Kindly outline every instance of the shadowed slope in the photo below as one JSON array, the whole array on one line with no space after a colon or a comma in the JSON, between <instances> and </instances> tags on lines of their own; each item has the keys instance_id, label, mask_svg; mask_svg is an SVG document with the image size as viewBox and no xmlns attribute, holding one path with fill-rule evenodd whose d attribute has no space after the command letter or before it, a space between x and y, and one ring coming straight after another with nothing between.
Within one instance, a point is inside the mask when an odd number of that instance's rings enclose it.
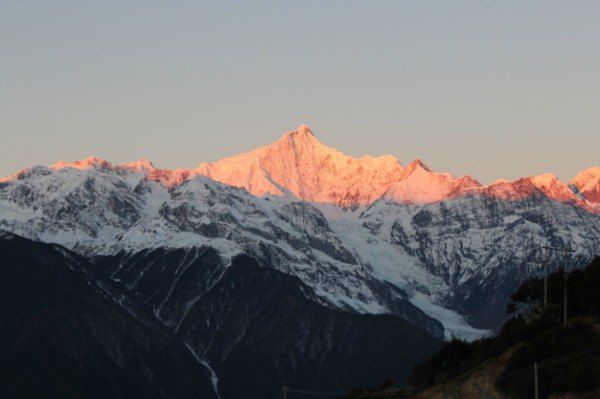
<instances>
[{"instance_id":1,"label":"shadowed slope","mask_svg":"<svg viewBox=\"0 0 600 399\"><path fill-rule=\"evenodd\" d=\"M158 398L215 398L207 369L198 363L189 352L159 325L142 324L110 299L82 274L76 271L82 261L58 246L36 243L5 234L0 240L0 383L0 397L21 398L131 398L135 397Z\"/></svg>"}]
</instances>

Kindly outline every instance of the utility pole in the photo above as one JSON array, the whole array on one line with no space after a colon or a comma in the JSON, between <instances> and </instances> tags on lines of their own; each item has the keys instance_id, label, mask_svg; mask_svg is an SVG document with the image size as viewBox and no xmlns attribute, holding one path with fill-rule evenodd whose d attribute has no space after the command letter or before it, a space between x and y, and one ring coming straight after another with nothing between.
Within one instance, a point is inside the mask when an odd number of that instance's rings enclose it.
<instances>
[{"instance_id":1,"label":"utility pole","mask_svg":"<svg viewBox=\"0 0 600 399\"><path fill-rule=\"evenodd\" d=\"M481 385L477 383L472 383L473 387L475 388L482 394L483 398L483 399L487 399L486 392L482 387Z\"/></svg>"},{"instance_id":2,"label":"utility pole","mask_svg":"<svg viewBox=\"0 0 600 399\"><path fill-rule=\"evenodd\" d=\"M544 303L543 301L544 306L545 308L547 304L548 292L548 269L547 271L548 263L548 249L544 247L544 256L542 261L544 269Z\"/></svg>"},{"instance_id":3,"label":"utility pole","mask_svg":"<svg viewBox=\"0 0 600 399\"><path fill-rule=\"evenodd\" d=\"M564 277L563 300L563 317L564 325L566 328L568 319L567 310L567 267L568 255L573 252L574 252L571 248L567 247L560 248L550 247L542 247L546 250L556 251L564 253L564 262L563 273Z\"/></svg>"},{"instance_id":4,"label":"utility pole","mask_svg":"<svg viewBox=\"0 0 600 399\"><path fill-rule=\"evenodd\" d=\"M283 399L287 399L287 392L288 388L289 387L285 386L283 388L282 386Z\"/></svg>"},{"instance_id":5,"label":"utility pole","mask_svg":"<svg viewBox=\"0 0 600 399\"><path fill-rule=\"evenodd\" d=\"M538 379L538 369L537 362L534 362L534 375L535 393L535 399L539 399Z\"/></svg>"},{"instance_id":6,"label":"utility pole","mask_svg":"<svg viewBox=\"0 0 600 399\"><path fill-rule=\"evenodd\" d=\"M564 296L563 300L564 306L564 327L567 327L567 253L566 251L564 257L565 261L564 268L564 274L563 272L564 278Z\"/></svg>"}]
</instances>

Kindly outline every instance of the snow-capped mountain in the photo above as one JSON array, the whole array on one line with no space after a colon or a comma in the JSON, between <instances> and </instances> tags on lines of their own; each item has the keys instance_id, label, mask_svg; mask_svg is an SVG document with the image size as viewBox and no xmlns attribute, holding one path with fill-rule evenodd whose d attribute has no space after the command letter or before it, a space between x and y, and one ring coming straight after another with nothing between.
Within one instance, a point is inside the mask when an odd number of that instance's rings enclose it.
<instances>
[{"instance_id":1,"label":"snow-capped mountain","mask_svg":"<svg viewBox=\"0 0 600 399\"><path fill-rule=\"evenodd\" d=\"M147 160L117 165L97 157L28 168L0 180L0 228L36 240L61 244L85 256L133 254L149 249L214 247L225 263L241 253L249 254L262 264L298 277L315 291L320 301L330 307L368 313L394 313L427 326L431 317L444 325L447 335L474 337L485 332L472 328L456 310L484 329L497 327L497 322L476 316L484 309L500 309L506 296L489 294L501 285L516 286L515 267L539 259L539 244L572 245L578 259L586 259L599 252L600 222L597 194L599 185L598 168L592 168L576 176L568 185L549 174L483 186L469 176L457 178L449 173L435 173L418 159L404 167L393 156L352 158L322 144L305 124L271 145L191 170L160 170ZM471 307L474 296L485 297Z\"/></svg>"},{"instance_id":2,"label":"snow-capped mountain","mask_svg":"<svg viewBox=\"0 0 600 399\"><path fill-rule=\"evenodd\" d=\"M456 177L449 173L436 173L419 160L413 161L404 168L399 160L390 155L378 157L367 156L357 159L346 155L321 143L306 125L302 125L294 131L287 133L278 141L270 145L211 164L204 163L194 170L173 172L179 176L201 174L228 185L244 188L254 196L272 195L279 196L293 196L306 202L333 204L346 208L368 206L382 197L399 203L427 204L469 194L474 190L502 199L512 199L530 197L540 191L554 200L562 202L574 202L581 206L594 209L599 201L592 194L600 185L600 168L591 168L577 175L570 184L579 188L579 192L591 194L577 196L567 184L560 182L553 173L521 179L513 182L499 181L485 187L469 176Z\"/></svg>"},{"instance_id":3,"label":"snow-capped mountain","mask_svg":"<svg viewBox=\"0 0 600 399\"><path fill-rule=\"evenodd\" d=\"M410 204L422 204L438 202L462 194L466 189L482 187L477 181L470 177L466 176L459 178L455 177L449 173L435 173L419 160L415 160L408 165L400 178L388 186L383 198L392 202Z\"/></svg>"},{"instance_id":4,"label":"snow-capped mountain","mask_svg":"<svg viewBox=\"0 0 600 399\"><path fill-rule=\"evenodd\" d=\"M284 197L254 197L244 190L219 183L202 175L196 175L174 186L153 180L152 170L111 165L102 159L91 158L71 164L60 163L49 168L39 166L19 172L10 180L0 184L0 228L36 240L60 244L87 256L110 255L124 252L132 254L155 248L175 248L211 247L217 250L225 265L235 256L243 253L251 255L269 267L294 275L313 288L322 302L332 307L367 313L397 313L426 326L429 318L409 301L415 286L422 287L428 294L432 290L444 290L443 284L428 273L422 273L415 264L394 272L398 275L392 283L369 262L363 260L360 253L342 241L332 230L322 212L311 204ZM471 329L463 322L467 334L482 334Z\"/></svg>"},{"instance_id":5,"label":"snow-capped mountain","mask_svg":"<svg viewBox=\"0 0 600 399\"><path fill-rule=\"evenodd\" d=\"M403 173L403 167L397 159L391 156L353 158L322 144L306 125L302 125L296 130L288 133L275 143L244 154L231 157L212 164L201 164L196 171L217 181L230 185L244 188L253 195L258 196L269 194L280 196L290 194L305 201L320 203L332 203L345 206L368 205L383 195L390 184L400 178Z\"/></svg>"},{"instance_id":6,"label":"snow-capped mountain","mask_svg":"<svg viewBox=\"0 0 600 399\"><path fill-rule=\"evenodd\" d=\"M600 167L592 167L579 173L570 181L570 185L575 188L575 191L590 202L600 203Z\"/></svg>"},{"instance_id":7,"label":"snow-capped mountain","mask_svg":"<svg viewBox=\"0 0 600 399\"><path fill-rule=\"evenodd\" d=\"M180 338L200 361L227 381L224 398L237 396L246 388L236 385L240 374L248 376L245 384L255 384L257 399L277 388L262 389L254 365L244 363L249 352L270 364L283 365L270 371L269 378L318 384L307 370L328 364L321 372L325 376L351 360L341 352L363 357L354 351L365 340L382 357L387 350L377 343L383 338L364 327L365 319L384 330L393 327L398 351L410 353L412 363L420 356L403 340L420 335L433 347L439 339L457 336L471 340L500 327L509 295L526 276L541 272L542 245L568 246L574 250L570 265L582 265L600 252L600 167L589 168L566 185L552 173L483 185L468 176L456 177L449 173L436 173L418 159L405 167L393 156L353 158L322 144L304 124L271 145L194 169L161 170L147 160L115 165L99 157L27 168L0 180L0 240L9 232L40 242L59 244L78 254L89 279L137 318L142 307ZM278 334L279 327L295 324L300 335ZM550 253L551 268L564 264L563 257ZM341 334L349 338L333 344L332 339ZM411 364L404 364L400 378L404 378ZM312 365L307 369L297 369L298 364ZM393 369L400 370L395 357ZM292 308L295 315L283 315ZM390 316L372 319L371 315Z\"/></svg>"}]
</instances>

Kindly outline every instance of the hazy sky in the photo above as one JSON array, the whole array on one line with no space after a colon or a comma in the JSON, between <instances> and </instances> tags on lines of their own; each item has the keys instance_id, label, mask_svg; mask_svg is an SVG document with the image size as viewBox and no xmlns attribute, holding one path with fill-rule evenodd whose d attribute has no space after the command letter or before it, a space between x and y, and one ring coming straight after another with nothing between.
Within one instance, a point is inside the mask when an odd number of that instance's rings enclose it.
<instances>
[{"instance_id":1,"label":"hazy sky","mask_svg":"<svg viewBox=\"0 0 600 399\"><path fill-rule=\"evenodd\" d=\"M486 183L501 177L508 179L550 171L567 180L580 170L600 163L600 1L496 1L346 1L230 2L169 1L0 1L0 175L6 175L26 166L97 155L118 163L147 157L158 167L192 167L266 144L302 123L308 124L322 142L352 155L393 153L405 164L418 157L435 170L470 175Z\"/></svg>"}]
</instances>

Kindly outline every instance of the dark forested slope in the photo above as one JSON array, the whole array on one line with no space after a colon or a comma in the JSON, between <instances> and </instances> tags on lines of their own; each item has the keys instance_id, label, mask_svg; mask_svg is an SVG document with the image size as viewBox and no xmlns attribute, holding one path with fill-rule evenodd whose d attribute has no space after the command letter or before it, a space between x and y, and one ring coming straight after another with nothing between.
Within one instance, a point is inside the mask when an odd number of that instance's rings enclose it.
<instances>
[{"instance_id":1,"label":"dark forested slope","mask_svg":"<svg viewBox=\"0 0 600 399\"><path fill-rule=\"evenodd\" d=\"M208 370L197 361L187 349L159 325L153 326L139 321L119 306L83 274L78 271L83 261L57 246L37 243L4 233L0 245L0 398L132 398L136 397L155 398L215 398Z\"/></svg>"}]
</instances>

